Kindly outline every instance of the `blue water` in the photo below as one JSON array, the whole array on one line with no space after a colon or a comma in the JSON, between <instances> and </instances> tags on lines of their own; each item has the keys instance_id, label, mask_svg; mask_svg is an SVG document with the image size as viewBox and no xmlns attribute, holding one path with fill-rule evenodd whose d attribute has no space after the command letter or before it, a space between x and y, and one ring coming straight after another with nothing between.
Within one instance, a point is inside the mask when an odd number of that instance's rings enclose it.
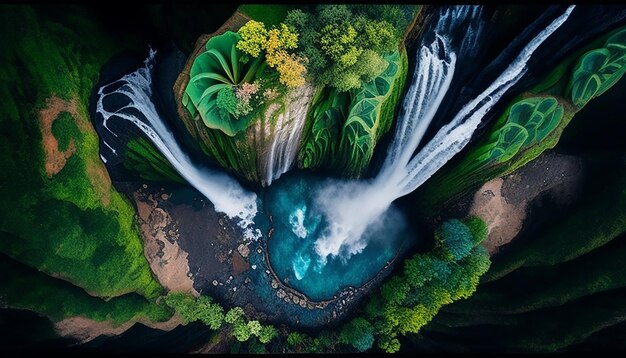
<instances>
[{"instance_id":1,"label":"blue water","mask_svg":"<svg viewBox=\"0 0 626 358\"><path fill-rule=\"evenodd\" d=\"M405 240L415 240L415 235L408 229L402 213L392 207L374 224L365 233L368 244L360 253L347 257L329 257L325 263L315 252L314 243L327 227L327 220L321 216L314 203L315 191L330 180L297 173L292 173L280 179L267 189L263 200L266 214L272 217L274 230L268 244L270 263L275 272L282 282L308 296L311 300L318 301L330 299L343 289L350 286L359 287L377 274L388 261L395 257Z\"/></svg>"}]
</instances>

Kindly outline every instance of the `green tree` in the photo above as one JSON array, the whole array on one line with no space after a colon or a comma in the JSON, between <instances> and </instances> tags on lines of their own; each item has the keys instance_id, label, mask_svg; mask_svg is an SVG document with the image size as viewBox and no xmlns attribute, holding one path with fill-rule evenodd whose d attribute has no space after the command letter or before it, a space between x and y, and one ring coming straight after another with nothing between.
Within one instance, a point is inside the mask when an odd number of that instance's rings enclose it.
<instances>
[{"instance_id":1,"label":"green tree","mask_svg":"<svg viewBox=\"0 0 626 358\"><path fill-rule=\"evenodd\" d=\"M401 346L400 343L398 339L394 337L395 338L390 338L384 339L379 343L379 347L385 351L387 353L393 353L398 352Z\"/></svg>"},{"instance_id":2,"label":"green tree","mask_svg":"<svg viewBox=\"0 0 626 358\"><path fill-rule=\"evenodd\" d=\"M410 289L407 281L399 276L394 276L387 282L381 287L381 292L384 299L386 303L390 305L394 305L399 304L405 300Z\"/></svg>"},{"instance_id":3,"label":"green tree","mask_svg":"<svg viewBox=\"0 0 626 358\"><path fill-rule=\"evenodd\" d=\"M319 20L318 21L323 24L338 24L344 22L352 22L353 16L352 12L347 5L320 5L316 7L316 11L318 15Z\"/></svg>"},{"instance_id":4,"label":"green tree","mask_svg":"<svg viewBox=\"0 0 626 358\"><path fill-rule=\"evenodd\" d=\"M252 320L247 322L248 327L252 335L257 336L258 336L261 331L262 327L258 320Z\"/></svg>"},{"instance_id":5,"label":"green tree","mask_svg":"<svg viewBox=\"0 0 626 358\"><path fill-rule=\"evenodd\" d=\"M244 312L242 308L240 307L232 307L226 314L224 320L225 322L230 324L234 324L241 321L244 321Z\"/></svg>"},{"instance_id":6,"label":"green tree","mask_svg":"<svg viewBox=\"0 0 626 358\"><path fill-rule=\"evenodd\" d=\"M293 332L290 332L287 338L287 341L288 345L295 347L300 345L304 342L305 338L305 337L302 333L295 331L291 331Z\"/></svg>"},{"instance_id":7,"label":"green tree","mask_svg":"<svg viewBox=\"0 0 626 358\"><path fill-rule=\"evenodd\" d=\"M476 216L471 216L465 220L464 219L464 224L468 227L472 234L474 245L475 246L487 238L488 234L488 228L485 222L480 218Z\"/></svg>"},{"instance_id":8,"label":"green tree","mask_svg":"<svg viewBox=\"0 0 626 358\"><path fill-rule=\"evenodd\" d=\"M165 298L165 303L169 306L173 308L181 317L183 324L187 324L191 322L198 320L197 306L193 297L193 296L184 293L176 292L170 292Z\"/></svg>"},{"instance_id":9,"label":"green tree","mask_svg":"<svg viewBox=\"0 0 626 358\"><path fill-rule=\"evenodd\" d=\"M200 296L196 302L197 308L196 310L198 319L213 330L216 330L220 328L224 319L224 310L219 304L213 303L209 296Z\"/></svg>"},{"instance_id":10,"label":"green tree","mask_svg":"<svg viewBox=\"0 0 626 358\"><path fill-rule=\"evenodd\" d=\"M339 335L338 340L340 343L352 345L355 348L360 352L364 352L370 348L374 342L373 329L372 325L368 321L358 316L343 327Z\"/></svg>"},{"instance_id":11,"label":"green tree","mask_svg":"<svg viewBox=\"0 0 626 358\"><path fill-rule=\"evenodd\" d=\"M270 342L273 338L277 336L277 331L274 326L270 325L266 325L261 327L260 331L258 334L259 341L264 344L266 344Z\"/></svg>"},{"instance_id":12,"label":"green tree","mask_svg":"<svg viewBox=\"0 0 626 358\"><path fill-rule=\"evenodd\" d=\"M457 261L467 256L474 245L472 234L469 228L458 219L451 219L445 222L435 234L435 239L444 257L448 260Z\"/></svg>"},{"instance_id":13,"label":"green tree","mask_svg":"<svg viewBox=\"0 0 626 358\"><path fill-rule=\"evenodd\" d=\"M378 53L392 52L398 46L396 31L392 24L386 21L378 21L368 19L361 15L354 23L355 30L359 34L356 41L361 47L370 49Z\"/></svg>"},{"instance_id":14,"label":"green tree","mask_svg":"<svg viewBox=\"0 0 626 358\"><path fill-rule=\"evenodd\" d=\"M419 288L429 281L434 280L445 281L447 277L450 273L450 269L447 263L441 259L432 255L416 255L416 256L405 261L405 265L404 272L408 279L408 284L415 288Z\"/></svg>"},{"instance_id":15,"label":"green tree","mask_svg":"<svg viewBox=\"0 0 626 358\"><path fill-rule=\"evenodd\" d=\"M249 325L242 319L243 320L236 321L233 326L233 336L240 342L245 342L251 337L252 333Z\"/></svg>"}]
</instances>

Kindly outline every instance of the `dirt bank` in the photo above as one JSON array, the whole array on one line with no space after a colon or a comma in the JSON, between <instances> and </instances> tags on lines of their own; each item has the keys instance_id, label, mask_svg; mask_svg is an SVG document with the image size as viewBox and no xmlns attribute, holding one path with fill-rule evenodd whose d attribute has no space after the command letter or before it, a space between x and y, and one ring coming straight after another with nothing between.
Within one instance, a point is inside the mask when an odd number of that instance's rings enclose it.
<instances>
[{"instance_id":1,"label":"dirt bank","mask_svg":"<svg viewBox=\"0 0 626 358\"><path fill-rule=\"evenodd\" d=\"M141 191L136 191L133 196L138 212L141 233L144 243L144 253L153 272L162 286L170 291L181 292L187 292L197 297L200 295L193 287L188 260L188 253L181 249L179 245L179 230L176 223L171 218L167 211L157 207L157 202L152 194L147 194ZM166 201L172 194L162 193L159 198Z\"/></svg>"}]
</instances>

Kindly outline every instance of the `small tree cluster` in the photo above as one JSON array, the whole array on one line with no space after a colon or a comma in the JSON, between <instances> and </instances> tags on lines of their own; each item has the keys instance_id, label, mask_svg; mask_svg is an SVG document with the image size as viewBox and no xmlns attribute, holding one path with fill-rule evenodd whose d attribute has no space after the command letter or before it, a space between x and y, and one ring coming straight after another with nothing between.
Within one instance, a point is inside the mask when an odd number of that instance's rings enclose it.
<instances>
[{"instance_id":1,"label":"small tree cluster","mask_svg":"<svg viewBox=\"0 0 626 358\"><path fill-rule=\"evenodd\" d=\"M206 296L201 296L197 299L190 295L183 293L178 293L170 292L165 298L165 303L176 311L181 317L183 324L187 324L199 320L207 326L214 330L220 329L224 322L232 326L232 334L238 341L243 342L247 341L251 336L257 337L261 343L266 344L270 342L273 338L277 336L277 330L271 325L262 325L256 320L246 321L244 312L241 307L235 307L231 309L225 314L223 309L218 303L213 303L210 297Z\"/></svg>"},{"instance_id":2,"label":"small tree cluster","mask_svg":"<svg viewBox=\"0 0 626 358\"><path fill-rule=\"evenodd\" d=\"M372 298L365 308L365 317L373 328L373 335L377 338L378 346L387 352L396 352L400 347L398 334L416 333L435 316L442 306L459 299L469 297L475 290L481 276L488 270L490 263L488 254L484 248L476 245L486 236L486 227L476 218L471 218L466 221L468 225L458 220L448 220L437 232L438 248L428 253L418 254L406 261L402 274L395 276L380 287L380 293ZM352 339L357 342L356 349L363 348L369 342L367 326L361 322L352 322L343 329L341 337L345 340ZM475 233L480 238L473 238Z\"/></svg>"},{"instance_id":3,"label":"small tree cluster","mask_svg":"<svg viewBox=\"0 0 626 358\"><path fill-rule=\"evenodd\" d=\"M210 297L206 296L202 296L197 299L187 294L171 292L165 297L165 303L176 310L181 317L184 324L194 322L199 320L212 329L216 330L220 328L222 325L224 318L223 308L218 303L213 303Z\"/></svg>"},{"instance_id":4,"label":"small tree cluster","mask_svg":"<svg viewBox=\"0 0 626 358\"><path fill-rule=\"evenodd\" d=\"M224 321L232 326L232 334L238 341L243 342L248 341L253 336L257 337L261 343L265 344L270 342L277 334L276 330L272 325L262 326L259 321L255 320L248 321L246 322L243 309L240 307L234 307L227 312Z\"/></svg>"},{"instance_id":5,"label":"small tree cluster","mask_svg":"<svg viewBox=\"0 0 626 358\"><path fill-rule=\"evenodd\" d=\"M304 351L314 353L328 352L329 349L333 349L338 339L337 335L333 332L322 330L316 337L312 337L306 334L295 331L290 332L287 338L287 345L292 351L299 352Z\"/></svg>"},{"instance_id":6,"label":"small tree cluster","mask_svg":"<svg viewBox=\"0 0 626 358\"><path fill-rule=\"evenodd\" d=\"M328 85L342 91L359 88L365 82L370 81L384 71L388 64L382 57L383 53L392 52L399 44L399 40L406 24L406 16L399 6L377 6L375 11L368 10L369 6L327 5L320 5L312 12L306 12L299 9L290 11L285 20L287 26L300 34L299 53L307 59L307 71L311 81L318 85ZM392 19L385 15L388 11L398 16Z\"/></svg>"},{"instance_id":7,"label":"small tree cluster","mask_svg":"<svg viewBox=\"0 0 626 358\"><path fill-rule=\"evenodd\" d=\"M274 27L268 31L263 23L251 20L240 28L238 32L241 37L237 44L237 48L248 55L257 58L264 52L266 62L271 68L275 68L279 75L279 81L284 85L291 88L302 86L305 82L304 76L306 72L305 63L306 59L293 53L292 50L298 47L298 33L284 24Z\"/></svg>"}]
</instances>

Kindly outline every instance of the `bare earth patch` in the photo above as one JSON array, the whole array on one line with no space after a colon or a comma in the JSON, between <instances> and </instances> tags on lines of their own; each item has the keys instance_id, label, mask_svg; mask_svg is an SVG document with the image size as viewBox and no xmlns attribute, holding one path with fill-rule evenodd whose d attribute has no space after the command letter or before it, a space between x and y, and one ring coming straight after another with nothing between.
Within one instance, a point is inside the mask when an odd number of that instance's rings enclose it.
<instances>
[{"instance_id":1,"label":"bare earth patch","mask_svg":"<svg viewBox=\"0 0 626 358\"><path fill-rule=\"evenodd\" d=\"M499 247L508 243L518 234L522 227L522 223L526 216L526 202L515 205L509 204L503 196L501 191L504 179L500 178L496 178L484 184L475 194L473 204L469 214L477 216L484 220L489 230L489 236L483 243L490 255L495 253Z\"/></svg>"},{"instance_id":2,"label":"bare earth patch","mask_svg":"<svg viewBox=\"0 0 626 358\"><path fill-rule=\"evenodd\" d=\"M119 335L132 327L135 323L140 323L154 329L158 329L164 331L169 331L181 324L181 320L177 313L167 321L163 322L153 322L146 319L132 319L120 325L115 325L110 321L104 321L100 322L84 317L73 317L65 319L55 323L55 329L58 334L63 337L71 337L77 339L82 343L90 341L102 335L111 336Z\"/></svg>"},{"instance_id":3,"label":"bare earth patch","mask_svg":"<svg viewBox=\"0 0 626 358\"><path fill-rule=\"evenodd\" d=\"M52 125L61 113L69 113L75 121L79 129L84 132L96 133L89 119L84 117L78 109L78 96L73 96L71 100L67 101L60 98L53 94L46 102L46 107L40 111L40 126L45 156L45 171L48 178L51 178L62 170L66 163L67 159L76 152L76 145L74 139L71 138L67 151L60 151L58 147L58 142L52 132ZM86 157L87 175L93 187L99 195L104 206L108 207L110 200L110 194L112 187L111 179L103 163L97 159L90 160Z\"/></svg>"},{"instance_id":4,"label":"bare earth patch","mask_svg":"<svg viewBox=\"0 0 626 358\"><path fill-rule=\"evenodd\" d=\"M153 271L161 285L171 291L180 292L186 292L198 297L199 293L194 289L192 280L189 272L188 253L181 249L179 245L179 231L177 225L171 218L167 211L157 207L157 200L150 195L146 195L136 191L133 195L138 211L141 233L144 243L144 253Z\"/></svg>"},{"instance_id":5,"label":"bare earth patch","mask_svg":"<svg viewBox=\"0 0 626 358\"><path fill-rule=\"evenodd\" d=\"M510 175L488 181L475 193L469 215L475 215L484 220L488 227L489 233L488 237L483 243L490 254L497 253L500 248L513 240L521 230L528 213L529 204L537 198L545 194L551 195L552 199L562 204L566 204L574 200L576 191L580 182L582 171L582 163L578 157L557 154L553 152L546 152L535 160Z\"/></svg>"},{"instance_id":6,"label":"bare earth patch","mask_svg":"<svg viewBox=\"0 0 626 358\"><path fill-rule=\"evenodd\" d=\"M50 178L60 172L65 165L68 158L75 153L76 149L74 139L72 138L66 151L60 151L58 147L58 142L52 132L52 125L61 113L68 112L73 118L77 118L76 103L75 97L72 101L65 101L55 96L51 96L46 102L46 107L40 111L39 117L42 140L45 156L45 171L48 177Z\"/></svg>"}]
</instances>

